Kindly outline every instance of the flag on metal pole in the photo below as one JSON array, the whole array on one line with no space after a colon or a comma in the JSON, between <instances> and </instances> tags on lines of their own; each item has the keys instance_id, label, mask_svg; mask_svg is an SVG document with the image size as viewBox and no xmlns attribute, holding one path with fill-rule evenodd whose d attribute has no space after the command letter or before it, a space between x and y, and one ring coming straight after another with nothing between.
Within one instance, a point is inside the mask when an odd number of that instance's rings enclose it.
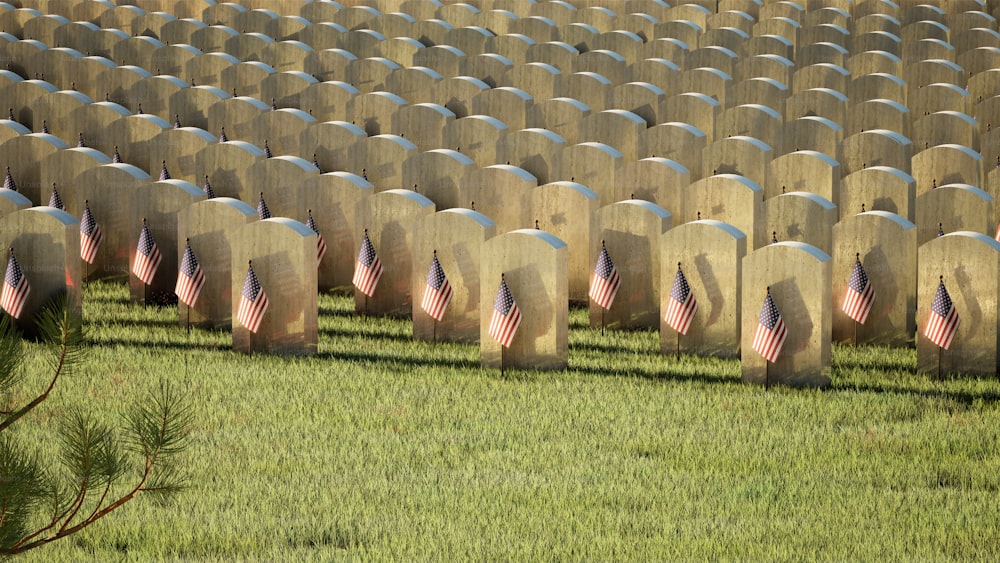
<instances>
[{"instance_id":1,"label":"flag on metal pole","mask_svg":"<svg viewBox=\"0 0 1000 563\"><path fill-rule=\"evenodd\" d=\"M264 200L263 193L264 192L260 192L260 196L257 207L258 214L260 220L270 219L272 215L267 205Z\"/></svg>"},{"instance_id":2,"label":"flag on metal pole","mask_svg":"<svg viewBox=\"0 0 1000 563\"><path fill-rule=\"evenodd\" d=\"M678 267L670 294L669 301L664 321L674 330L683 335L687 333L694 316L698 308L698 303L693 294L679 263Z\"/></svg>"},{"instance_id":3,"label":"flag on metal pole","mask_svg":"<svg viewBox=\"0 0 1000 563\"><path fill-rule=\"evenodd\" d=\"M0 306L15 319L19 319L22 313L24 305L31 289L29 284L20 265L15 257L12 247L9 253L9 258L2 291L0 294Z\"/></svg>"},{"instance_id":4,"label":"flag on metal pole","mask_svg":"<svg viewBox=\"0 0 1000 563\"><path fill-rule=\"evenodd\" d=\"M66 210L65 209L64 203L59 193L56 188L56 184L53 183L48 206L62 210Z\"/></svg>"},{"instance_id":5,"label":"flag on metal pole","mask_svg":"<svg viewBox=\"0 0 1000 563\"><path fill-rule=\"evenodd\" d=\"M237 321L253 333L258 331L264 315L269 305L268 299L252 267L252 262L250 262L241 295L237 317Z\"/></svg>"},{"instance_id":6,"label":"flag on metal pole","mask_svg":"<svg viewBox=\"0 0 1000 563\"><path fill-rule=\"evenodd\" d=\"M85 200L85 206L80 225L80 252L81 258L89 264L93 264L98 250L103 240L103 233L100 227L97 223L89 207L89 201Z\"/></svg>"},{"instance_id":7,"label":"flag on metal pole","mask_svg":"<svg viewBox=\"0 0 1000 563\"><path fill-rule=\"evenodd\" d=\"M621 280L616 268L609 255L603 241L595 268L591 275L589 296L598 305L604 309L610 309L621 284Z\"/></svg>"},{"instance_id":8,"label":"flag on metal pole","mask_svg":"<svg viewBox=\"0 0 1000 563\"><path fill-rule=\"evenodd\" d=\"M373 295L383 271L381 263L369 238L367 229L365 229L363 240L357 261L352 283L360 291L369 297Z\"/></svg>"},{"instance_id":9,"label":"flag on metal pole","mask_svg":"<svg viewBox=\"0 0 1000 563\"><path fill-rule=\"evenodd\" d=\"M942 276L939 281L939 285L932 303L931 313L924 331L925 336L942 349L947 350L951 345L960 323L960 318L947 290L944 285Z\"/></svg>"},{"instance_id":10,"label":"flag on metal pole","mask_svg":"<svg viewBox=\"0 0 1000 563\"><path fill-rule=\"evenodd\" d=\"M421 308L430 316L436 320L441 321L445 311L453 295L453 291L436 255L435 250L431 263L421 304Z\"/></svg>"},{"instance_id":11,"label":"flag on metal pole","mask_svg":"<svg viewBox=\"0 0 1000 563\"><path fill-rule=\"evenodd\" d=\"M178 297L180 301L190 307L194 307L200 294L200 292L205 283L205 275L188 241L181 263L175 288L175 293Z\"/></svg>"},{"instance_id":12,"label":"flag on metal pole","mask_svg":"<svg viewBox=\"0 0 1000 563\"><path fill-rule=\"evenodd\" d=\"M787 335L787 330L782 318L773 300L768 287L768 292L763 305L753 343L751 347L767 360L773 363L777 360Z\"/></svg>"},{"instance_id":13,"label":"flag on metal pole","mask_svg":"<svg viewBox=\"0 0 1000 563\"><path fill-rule=\"evenodd\" d=\"M154 239L148 228L145 219L143 219L143 226L140 235L135 260L132 271L137 277L147 285L151 285L158 267L162 259L162 256Z\"/></svg>"},{"instance_id":14,"label":"flag on metal pole","mask_svg":"<svg viewBox=\"0 0 1000 563\"><path fill-rule=\"evenodd\" d=\"M502 275L501 283L495 300L494 307L488 331L489 335L505 348L509 348L520 324L522 316L505 280Z\"/></svg>"},{"instance_id":15,"label":"flag on metal pole","mask_svg":"<svg viewBox=\"0 0 1000 563\"><path fill-rule=\"evenodd\" d=\"M319 264L327 251L327 245L314 220L311 210L308 210L307 226L317 235L317 264Z\"/></svg>"},{"instance_id":16,"label":"flag on metal pole","mask_svg":"<svg viewBox=\"0 0 1000 563\"><path fill-rule=\"evenodd\" d=\"M865 324L872 307L874 296L874 289L860 261L859 256L856 256L856 261L850 277L848 287L842 307L843 311L851 318L861 324Z\"/></svg>"}]
</instances>

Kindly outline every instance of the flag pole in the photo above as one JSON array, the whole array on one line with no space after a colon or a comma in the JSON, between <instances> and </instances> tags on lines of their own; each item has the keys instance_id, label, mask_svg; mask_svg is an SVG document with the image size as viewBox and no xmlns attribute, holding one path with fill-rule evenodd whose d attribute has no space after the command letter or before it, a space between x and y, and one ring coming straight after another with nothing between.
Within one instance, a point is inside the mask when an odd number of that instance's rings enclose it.
<instances>
[{"instance_id":1,"label":"flag pole","mask_svg":"<svg viewBox=\"0 0 1000 563\"><path fill-rule=\"evenodd\" d=\"M680 353L680 344L681 334L680 332L675 330L676 334L676 358L679 359ZM678 262L678 269L680 270L681 266L681 262ZM700 211L699 214L700 216Z\"/></svg>"},{"instance_id":2,"label":"flag pole","mask_svg":"<svg viewBox=\"0 0 1000 563\"><path fill-rule=\"evenodd\" d=\"M601 309L601 333L603 337L605 333L605 310L602 306Z\"/></svg>"},{"instance_id":3,"label":"flag pole","mask_svg":"<svg viewBox=\"0 0 1000 563\"><path fill-rule=\"evenodd\" d=\"M765 357L765 390L769 390L770 386L769 377L769 367L770 361ZM766 289L769 296L770 294L770 290L769 285Z\"/></svg>"}]
</instances>

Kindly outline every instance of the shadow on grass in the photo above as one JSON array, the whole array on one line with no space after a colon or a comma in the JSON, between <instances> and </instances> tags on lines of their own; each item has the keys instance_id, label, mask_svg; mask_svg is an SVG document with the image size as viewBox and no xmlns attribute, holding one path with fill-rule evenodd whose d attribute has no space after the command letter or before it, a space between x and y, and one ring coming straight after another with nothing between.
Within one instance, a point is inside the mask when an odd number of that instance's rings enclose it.
<instances>
[{"instance_id":1,"label":"shadow on grass","mask_svg":"<svg viewBox=\"0 0 1000 563\"><path fill-rule=\"evenodd\" d=\"M981 392L963 391L956 391L945 389L924 389L883 385L876 383L843 382L832 386L831 391L847 391L864 393L887 394L906 396L913 396L931 399L946 399L972 407L978 401L993 403L1000 401L1000 391L985 391Z\"/></svg>"},{"instance_id":2,"label":"shadow on grass","mask_svg":"<svg viewBox=\"0 0 1000 563\"><path fill-rule=\"evenodd\" d=\"M357 362L367 362L379 365L389 366L432 367L448 367L462 369L472 369L480 366L479 361L435 358L417 358L411 355L404 355L396 356L360 351L348 351L344 352L332 351L323 351L314 356L319 359L342 360Z\"/></svg>"},{"instance_id":3,"label":"shadow on grass","mask_svg":"<svg viewBox=\"0 0 1000 563\"><path fill-rule=\"evenodd\" d=\"M414 342L413 336L389 330L384 330L377 328L370 327L368 328L347 329L333 328L322 328L318 329L318 333L322 336L333 338L359 338L377 340L388 340L394 342Z\"/></svg>"}]
</instances>

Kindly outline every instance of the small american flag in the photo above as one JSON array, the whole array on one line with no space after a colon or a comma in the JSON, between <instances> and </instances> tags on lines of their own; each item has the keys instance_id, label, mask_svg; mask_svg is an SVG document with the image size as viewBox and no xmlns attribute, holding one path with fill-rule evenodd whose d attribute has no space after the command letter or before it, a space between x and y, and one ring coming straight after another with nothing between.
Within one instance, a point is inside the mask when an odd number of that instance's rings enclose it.
<instances>
[{"instance_id":1,"label":"small american flag","mask_svg":"<svg viewBox=\"0 0 1000 563\"><path fill-rule=\"evenodd\" d=\"M687 332L698 307L698 303L693 294L679 263L678 268L670 294L669 301L665 317L666 323L674 330L684 336Z\"/></svg>"},{"instance_id":2,"label":"small american flag","mask_svg":"<svg viewBox=\"0 0 1000 563\"><path fill-rule=\"evenodd\" d=\"M453 293L451 286L438 260L435 252L431 263L421 304L421 308L431 317L438 321L442 320L445 311L452 297Z\"/></svg>"},{"instance_id":3,"label":"small american flag","mask_svg":"<svg viewBox=\"0 0 1000 563\"><path fill-rule=\"evenodd\" d=\"M258 214L260 220L270 219L272 215L263 197L263 192L261 192L257 207Z\"/></svg>"},{"instance_id":4,"label":"small american flag","mask_svg":"<svg viewBox=\"0 0 1000 563\"><path fill-rule=\"evenodd\" d=\"M352 282L355 287L367 296L372 296L383 272L383 268L380 261L370 240L366 228L364 237L357 261L355 270Z\"/></svg>"},{"instance_id":5,"label":"small american flag","mask_svg":"<svg viewBox=\"0 0 1000 563\"><path fill-rule=\"evenodd\" d=\"M319 264L327 251L327 245L324 238L321 233L320 233L310 210L308 211L307 225L317 236L317 263Z\"/></svg>"},{"instance_id":6,"label":"small american flag","mask_svg":"<svg viewBox=\"0 0 1000 563\"><path fill-rule=\"evenodd\" d=\"M509 348L521 321L522 316L505 280L502 278L498 293L495 300L494 307L488 331L491 337L504 347Z\"/></svg>"},{"instance_id":7,"label":"small american flag","mask_svg":"<svg viewBox=\"0 0 1000 563\"><path fill-rule=\"evenodd\" d=\"M56 209L64 210L65 208L63 201L58 191L54 182L52 188L50 195L50 198L48 206Z\"/></svg>"},{"instance_id":8,"label":"small american flag","mask_svg":"<svg viewBox=\"0 0 1000 563\"><path fill-rule=\"evenodd\" d=\"M272 158L273 154L270 148L267 140L265 140L264 147L265 158Z\"/></svg>"},{"instance_id":9,"label":"small american flag","mask_svg":"<svg viewBox=\"0 0 1000 563\"><path fill-rule=\"evenodd\" d=\"M767 360L773 363L777 360L787 335L787 330L782 318L768 290L759 318L759 321L753 342L752 348Z\"/></svg>"},{"instance_id":10,"label":"small american flag","mask_svg":"<svg viewBox=\"0 0 1000 563\"><path fill-rule=\"evenodd\" d=\"M602 245L594 271L591 276L589 296L598 305L604 309L610 309L621 283L620 277L602 241Z\"/></svg>"},{"instance_id":11,"label":"small american flag","mask_svg":"<svg viewBox=\"0 0 1000 563\"><path fill-rule=\"evenodd\" d=\"M175 289L175 293L181 301L190 307L194 307L201 290L205 283L205 275L189 243L188 242L182 259Z\"/></svg>"},{"instance_id":12,"label":"small american flag","mask_svg":"<svg viewBox=\"0 0 1000 563\"><path fill-rule=\"evenodd\" d=\"M219 137L219 143L225 143L229 141L229 140L226 134L225 129L226 128L222 127L220 136Z\"/></svg>"},{"instance_id":13,"label":"small american flag","mask_svg":"<svg viewBox=\"0 0 1000 563\"><path fill-rule=\"evenodd\" d=\"M93 264L95 258L98 250L103 240L103 234L101 228L97 223L89 207L89 202L85 200L85 206L80 225L80 248L81 258L89 264Z\"/></svg>"},{"instance_id":14,"label":"small american flag","mask_svg":"<svg viewBox=\"0 0 1000 563\"><path fill-rule=\"evenodd\" d=\"M842 307L843 311L852 319L861 324L865 324L872 307L874 296L874 289L858 257L856 257L856 261L850 277L847 292Z\"/></svg>"},{"instance_id":15,"label":"small american flag","mask_svg":"<svg viewBox=\"0 0 1000 563\"><path fill-rule=\"evenodd\" d=\"M165 160L164 159L161 169L158 180L162 181L171 179L171 176L167 168Z\"/></svg>"},{"instance_id":16,"label":"small american flag","mask_svg":"<svg viewBox=\"0 0 1000 563\"><path fill-rule=\"evenodd\" d=\"M207 175L205 175L205 181L203 186L203 190L207 197L207 199L215 199L216 195L210 183Z\"/></svg>"},{"instance_id":17,"label":"small american flag","mask_svg":"<svg viewBox=\"0 0 1000 563\"><path fill-rule=\"evenodd\" d=\"M77 148L82 148L86 147L82 131L78 134Z\"/></svg>"},{"instance_id":18,"label":"small american flag","mask_svg":"<svg viewBox=\"0 0 1000 563\"><path fill-rule=\"evenodd\" d=\"M249 330L254 333L258 331L263 317L269 305L268 299L252 267L252 262L249 266L242 292L237 317L238 322Z\"/></svg>"},{"instance_id":19,"label":"small american flag","mask_svg":"<svg viewBox=\"0 0 1000 563\"><path fill-rule=\"evenodd\" d=\"M113 157L112 158L112 162L116 164L118 163L122 163L122 159L117 146L115 146L114 149Z\"/></svg>"},{"instance_id":20,"label":"small american flag","mask_svg":"<svg viewBox=\"0 0 1000 563\"><path fill-rule=\"evenodd\" d=\"M6 170L6 175L3 184L3 189L9 189L17 192L17 186L14 180L9 166L8 166Z\"/></svg>"},{"instance_id":21,"label":"small american flag","mask_svg":"<svg viewBox=\"0 0 1000 563\"><path fill-rule=\"evenodd\" d=\"M14 318L19 319L23 310L23 308L31 289L22 269L14 255L13 249L11 249L9 255L9 259L2 291L0 294L0 306Z\"/></svg>"},{"instance_id":22,"label":"small american flag","mask_svg":"<svg viewBox=\"0 0 1000 563\"><path fill-rule=\"evenodd\" d=\"M931 308L931 313L924 332L925 336L938 346L946 350L949 348L960 324L960 318L941 278Z\"/></svg>"},{"instance_id":23,"label":"small american flag","mask_svg":"<svg viewBox=\"0 0 1000 563\"><path fill-rule=\"evenodd\" d=\"M142 229L137 247L136 256L132 271L137 277L147 285L151 285L157 269L162 259L159 249L144 220Z\"/></svg>"}]
</instances>

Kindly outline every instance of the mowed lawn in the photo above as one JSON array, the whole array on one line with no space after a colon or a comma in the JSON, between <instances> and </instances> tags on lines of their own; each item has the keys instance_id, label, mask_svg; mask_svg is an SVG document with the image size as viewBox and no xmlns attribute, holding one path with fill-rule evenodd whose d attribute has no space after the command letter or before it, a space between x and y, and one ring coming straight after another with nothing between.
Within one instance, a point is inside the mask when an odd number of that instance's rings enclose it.
<instances>
[{"instance_id":1,"label":"mowed lawn","mask_svg":"<svg viewBox=\"0 0 1000 563\"><path fill-rule=\"evenodd\" d=\"M249 357L229 351L229 333L178 329L175 310L131 306L126 287L94 283L87 288L83 315L93 347L84 366L60 382L55 394L21 425L21 437L38 440L51 456L56 451L50 425L68 408L80 404L114 421L122 408L168 379L185 390L196 416L186 463L191 487L166 506L140 497L82 533L29 553L25 560L50 561L184 559L296 560L363 559L446 560L900 560L997 560L1000 555L1000 381L960 378L942 382L914 375L915 350L834 347L833 388L824 391L763 388L740 383L738 361L660 356L656 332L601 332L589 328L585 310L570 311L569 368L561 372L500 371L480 367L478 346L413 342L409 321L358 317L349 297L321 295L319 353L311 358ZM38 348L27 384L41 386L46 374Z\"/></svg>"}]
</instances>

